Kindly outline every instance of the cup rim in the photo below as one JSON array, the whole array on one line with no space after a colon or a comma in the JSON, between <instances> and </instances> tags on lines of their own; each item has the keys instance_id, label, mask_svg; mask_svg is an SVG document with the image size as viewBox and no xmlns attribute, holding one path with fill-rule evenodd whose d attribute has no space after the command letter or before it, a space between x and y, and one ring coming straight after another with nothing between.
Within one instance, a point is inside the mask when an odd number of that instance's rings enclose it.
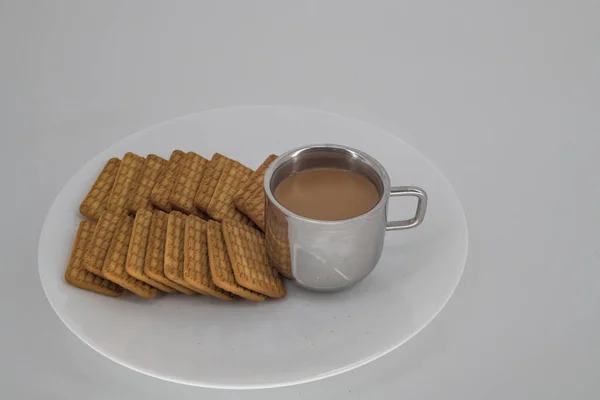
<instances>
[{"instance_id":1,"label":"cup rim","mask_svg":"<svg viewBox=\"0 0 600 400\"><path fill-rule=\"evenodd\" d=\"M266 194L270 202L276 206L284 215L304 222L309 223L333 226L356 221L366 218L376 213L387 204L390 194L390 189L391 185L388 173L380 162L366 152L347 146L328 143L306 145L294 148L283 153L274 161L270 165L264 174L263 185ZM287 161L292 158L295 154L309 150L321 148L341 150L350 153L365 162L369 167L373 168L380 178L383 184L382 194L378 203L367 212L348 219L330 221L314 219L302 216L293 212L286 208L277 201L270 187L271 180L276 170Z\"/></svg>"}]
</instances>

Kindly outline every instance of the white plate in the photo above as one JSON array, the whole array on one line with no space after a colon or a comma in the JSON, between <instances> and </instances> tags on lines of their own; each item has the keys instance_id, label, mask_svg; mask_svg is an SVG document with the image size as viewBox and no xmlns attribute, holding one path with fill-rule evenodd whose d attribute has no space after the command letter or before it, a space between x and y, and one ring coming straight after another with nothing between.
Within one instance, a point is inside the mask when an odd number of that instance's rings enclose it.
<instances>
[{"instance_id":1,"label":"white plate","mask_svg":"<svg viewBox=\"0 0 600 400\"><path fill-rule=\"evenodd\" d=\"M448 182L430 161L407 144L388 133L358 121L319 111L289 107L260 106L227 108L184 116L149 128L123 139L90 161L70 180L57 197L48 214L41 233L38 258L40 277L49 302L62 320L78 337L94 349L119 364L158 378L190 385L225 388L255 388L283 386L316 380L342 373L374 360L403 344L427 325L445 305L459 282L465 262L468 242L466 220L459 200ZM240 301L229 304L201 296L169 295L146 301L131 296L119 299L105 297L74 288L65 283L63 276L80 216L78 206L107 159L130 151L140 154L155 153L167 158L173 149L193 150L209 158L217 150L255 169L267 155L306 144L324 142L344 144L366 151L380 161L388 171L393 185L419 185L429 193L429 205L425 222L414 230L387 233L383 256L372 274L353 288L333 294L321 294L304 291L288 281L288 295L283 301L267 301L262 304ZM406 217L414 211L414 203L391 199L389 218Z\"/></svg>"}]
</instances>

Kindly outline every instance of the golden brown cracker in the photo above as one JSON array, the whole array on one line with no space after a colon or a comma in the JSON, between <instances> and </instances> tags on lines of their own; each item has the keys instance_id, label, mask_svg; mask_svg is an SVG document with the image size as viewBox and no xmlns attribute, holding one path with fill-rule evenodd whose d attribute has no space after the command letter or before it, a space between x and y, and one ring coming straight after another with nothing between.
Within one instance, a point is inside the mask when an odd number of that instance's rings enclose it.
<instances>
[{"instance_id":1,"label":"golden brown cracker","mask_svg":"<svg viewBox=\"0 0 600 400\"><path fill-rule=\"evenodd\" d=\"M144 158L128 151L124 156L120 164L118 172L113 184L111 193L107 203L107 209L113 211L127 210L127 203L130 193L136 182L140 171L144 162Z\"/></svg>"},{"instance_id":2,"label":"golden brown cracker","mask_svg":"<svg viewBox=\"0 0 600 400\"><path fill-rule=\"evenodd\" d=\"M80 213L86 217L96 222L105 209L118 171L121 160L117 158L111 158L105 165L88 193L80 205Z\"/></svg>"},{"instance_id":3,"label":"golden brown cracker","mask_svg":"<svg viewBox=\"0 0 600 400\"><path fill-rule=\"evenodd\" d=\"M237 221L227 220L222 222L222 227L228 253L233 269L236 282L242 286L252 290L274 298L283 298L286 293L284 282L275 268L269 265L265 249L265 243L263 234L257 230Z\"/></svg>"},{"instance_id":4,"label":"golden brown cracker","mask_svg":"<svg viewBox=\"0 0 600 400\"><path fill-rule=\"evenodd\" d=\"M238 211L233 203L233 197L238 190L242 187L252 173L252 170L238 162L230 159L224 159L224 167L219 179L213 195L207 208L207 212L210 217L218 221L222 221L225 219L230 219L236 221L240 221L247 224L252 223L247 217Z\"/></svg>"},{"instance_id":5,"label":"golden brown cracker","mask_svg":"<svg viewBox=\"0 0 600 400\"><path fill-rule=\"evenodd\" d=\"M190 286L201 292L215 297L225 301L233 301L232 295L214 284L211 274L208 258L207 238L206 229L207 222L193 215L188 215L185 221L184 260L183 278Z\"/></svg>"},{"instance_id":6,"label":"golden brown cracker","mask_svg":"<svg viewBox=\"0 0 600 400\"><path fill-rule=\"evenodd\" d=\"M122 295L124 291L123 288L109 281L86 270L83 266L84 255L87 247L91 241L96 224L91 221L81 221L79 225L72 250L65 273L65 278L68 283L79 288L108 296L117 297Z\"/></svg>"},{"instance_id":7,"label":"golden brown cracker","mask_svg":"<svg viewBox=\"0 0 600 400\"><path fill-rule=\"evenodd\" d=\"M157 290L153 287L131 276L127 273L125 268L128 250L133 224L133 218L126 216L120 220L120 224L117 229L110 244L102 270L103 276L107 279L146 299L150 299L156 296Z\"/></svg>"},{"instance_id":8,"label":"golden brown cracker","mask_svg":"<svg viewBox=\"0 0 600 400\"><path fill-rule=\"evenodd\" d=\"M165 247L164 273L167 278L176 283L189 289L197 292L205 295L205 293L198 290L190 285L185 281L183 272L184 268L184 247L185 223L186 217L182 212L174 211L169 214L168 218Z\"/></svg>"},{"instance_id":9,"label":"golden brown cracker","mask_svg":"<svg viewBox=\"0 0 600 400\"><path fill-rule=\"evenodd\" d=\"M196 211L194 205L194 198L201 180L204 173L205 167L208 162L206 159L194 152L189 152L183 157L182 166L176 179L174 187L169 200L173 208L188 214L194 214Z\"/></svg>"},{"instance_id":10,"label":"golden brown cracker","mask_svg":"<svg viewBox=\"0 0 600 400\"><path fill-rule=\"evenodd\" d=\"M225 165L225 160L228 158L216 152L207 164L205 168L205 171L194 198L194 205L201 211L206 212L208 208L211 199L215 191L220 176Z\"/></svg>"},{"instance_id":11,"label":"golden brown cracker","mask_svg":"<svg viewBox=\"0 0 600 400\"><path fill-rule=\"evenodd\" d=\"M211 276L215 285L229 292L246 299L256 302L261 302L265 300L266 296L248 289L240 285L236 282L233 270L227 252L226 246L222 232L221 224L213 220L209 220L206 227L207 233L207 239L209 262L211 272Z\"/></svg>"},{"instance_id":12,"label":"golden brown cracker","mask_svg":"<svg viewBox=\"0 0 600 400\"><path fill-rule=\"evenodd\" d=\"M113 211L107 209L101 214L87 249L84 260L84 266L88 271L100 276L102 276L102 267L104 263L108 249L121 219L126 216L124 211L119 212Z\"/></svg>"},{"instance_id":13,"label":"golden brown cracker","mask_svg":"<svg viewBox=\"0 0 600 400\"><path fill-rule=\"evenodd\" d=\"M135 213L141 209L148 209L151 207L150 198L150 194L160 175L166 166L168 161L154 154L149 154L145 159L137 180L128 197L127 208L130 212Z\"/></svg>"},{"instance_id":14,"label":"golden brown cracker","mask_svg":"<svg viewBox=\"0 0 600 400\"><path fill-rule=\"evenodd\" d=\"M168 214L158 210L154 210L151 224L144 266L144 273L152 279L187 295L194 295L196 293L172 281L165 276L164 269L165 249L167 228L168 218Z\"/></svg>"},{"instance_id":15,"label":"golden brown cracker","mask_svg":"<svg viewBox=\"0 0 600 400\"><path fill-rule=\"evenodd\" d=\"M144 266L148 244L153 213L151 210L143 208L137 212L133 225L127 256L125 269L128 274L141 281L164 292L171 293L177 292L174 289L152 279L145 274L144 270Z\"/></svg>"},{"instance_id":16,"label":"golden brown cracker","mask_svg":"<svg viewBox=\"0 0 600 400\"><path fill-rule=\"evenodd\" d=\"M272 266L276 267L280 274L289 279L294 279L291 266L291 254L289 240L288 223L285 215L274 207L266 207L265 212L269 223L266 227L265 236L265 246L268 258Z\"/></svg>"},{"instance_id":17,"label":"golden brown cracker","mask_svg":"<svg viewBox=\"0 0 600 400\"><path fill-rule=\"evenodd\" d=\"M261 164L257 170L253 172L241 189L234 195L233 200L235 207L248 217L263 231L265 231L265 205L264 176L266 171L270 165L279 156L272 154Z\"/></svg>"},{"instance_id":18,"label":"golden brown cracker","mask_svg":"<svg viewBox=\"0 0 600 400\"><path fill-rule=\"evenodd\" d=\"M182 150L173 150L166 166L161 174L157 179L157 181L152 190L150 196L151 203L155 206L167 212L171 212L171 205L169 201L177 176L182 166L182 162L185 154Z\"/></svg>"}]
</instances>

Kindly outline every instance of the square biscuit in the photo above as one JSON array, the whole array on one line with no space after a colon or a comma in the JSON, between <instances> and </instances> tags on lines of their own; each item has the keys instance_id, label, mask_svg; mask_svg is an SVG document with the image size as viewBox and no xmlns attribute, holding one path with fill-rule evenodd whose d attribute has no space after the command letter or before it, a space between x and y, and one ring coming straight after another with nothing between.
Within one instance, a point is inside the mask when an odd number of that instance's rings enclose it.
<instances>
[{"instance_id":1,"label":"square biscuit","mask_svg":"<svg viewBox=\"0 0 600 400\"><path fill-rule=\"evenodd\" d=\"M183 278L189 285L198 291L225 301L233 301L233 296L214 284L211 274L208 257L207 238L206 230L207 222L193 215L188 215L185 221L184 250L184 261Z\"/></svg>"},{"instance_id":2,"label":"square biscuit","mask_svg":"<svg viewBox=\"0 0 600 400\"><path fill-rule=\"evenodd\" d=\"M238 162L230 159L225 159L223 170L220 176L216 187L207 209L207 214L213 219L220 221L228 219L245 223L250 225L251 221L248 218L237 210L233 202L233 197L237 192L246 182L252 173L252 170Z\"/></svg>"},{"instance_id":3,"label":"square biscuit","mask_svg":"<svg viewBox=\"0 0 600 400\"><path fill-rule=\"evenodd\" d=\"M163 171L167 164L167 160L154 154L149 154L145 159L138 177L130 193L127 205L127 209L134 214L141 209L148 209L151 207L150 194L160 175Z\"/></svg>"},{"instance_id":4,"label":"square biscuit","mask_svg":"<svg viewBox=\"0 0 600 400\"><path fill-rule=\"evenodd\" d=\"M174 150L162 172L159 176L150 194L150 199L152 204L166 212L170 212L172 208L169 200L177 177L182 166L182 164L185 153L180 150Z\"/></svg>"},{"instance_id":5,"label":"square biscuit","mask_svg":"<svg viewBox=\"0 0 600 400\"><path fill-rule=\"evenodd\" d=\"M156 296L157 290L143 282L134 278L127 273L125 268L128 250L133 224L133 219L128 216L122 218L109 247L105 261L102 270L103 276L107 279L146 299L150 299Z\"/></svg>"},{"instance_id":6,"label":"square biscuit","mask_svg":"<svg viewBox=\"0 0 600 400\"><path fill-rule=\"evenodd\" d=\"M110 281L92 273L83 268L84 255L87 247L91 240L96 223L90 221L81 221L79 225L72 250L65 273L65 280L70 284L81 289L113 297L117 297L123 295L124 289Z\"/></svg>"},{"instance_id":7,"label":"square biscuit","mask_svg":"<svg viewBox=\"0 0 600 400\"><path fill-rule=\"evenodd\" d=\"M150 209L141 208L137 213L134 221L127 256L125 269L128 274L137 279L155 288L167 293L173 293L177 291L174 289L150 278L144 273L144 266L150 233L153 213Z\"/></svg>"},{"instance_id":8,"label":"square biscuit","mask_svg":"<svg viewBox=\"0 0 600 400\"><path fill-rule=\"evenodd\" d=\"M266 171L270 165L279 156L272 154L261 164L257 170L253 172L241 189L233 196L233 201L237 209L252 220L264 233L265 229L265 203L264 176Z\"/></svg>"},{"instance_id":9,"label":"square biscuit","mask_svg":"<svg viewBox=\"0 0 600 400\"><path fill-rule=\"evenodd\" d=\"M164 272L165 249L168 218L168 214L156 209L153 213L148 242L144 267L144 273L152 279L169 287L187 295L193 295L197 293L174 282L167 278Z\"/></svg>"},{"instance_id":10,"label":"square biscuit","mask_svg":"<svg viewBox=\"0 0 600 400\"><path fill-rule=\"evenodd\" d=\"M256 302L261 302L265 300L266 296L248 289L240 285L236 282L232 266L228 256L225 241L222 232L221 224L213 220L210 220L206 222L208 252L209 264L211 272L211 276L215 285L229 292L246 299Z\"/></svg>"},{"instance_id":11,"label":"square biscuit","mask_svg":"<svg viewBox=\"0 0 600 400\"><path fill-rule=\"evenodd\" d=\"M164 272L166 277L172 281L190 290L203 294L206 294L193 287L184 280L184 247L185 223L186 217L182 212L174 211L169 214L168 219L165 246Z\"/></svg>"},{"instance_id":12,"label":"square biscuit","mask_svg":"<svg viewBox=\"0 0 600 400\"><path fill-rule=\"evenodd\" d=\"M127 202L131 191L136 183L144 162L144 158L128 151L124 156L120 164L118 172L113 184L112 190L107 205L107 209L113 211L127 211Z\"/></svg>"},{"instance_id":13,"label":"square biscuit","mask_svg":"<svg viewBox=\"0 0 600 400\"><path fill-rule=\"evenodd\" d=\"M222 224L222 228L229 257L234 273L235 278L237 283L246 288L273 298L281 298L285 297L286 293L285 285L277 270L269 264L265 249L265 242L263 234L259 231L239 222L230 220L225 220Z\"/></svg>"},{"instance_id":14,"label":"square biscuit","mask_svg":"<svg viewBox=\"0 0 600 400\"><path fill-rule=\"evenodd\" d=\"M80 205L80 213L91 220L97 221L102 213L105 209L112 190L113 185L121 162L121 160L117 158L111 158L105 165L96 180Z\"/></svg>"},{"instance_id":15,"label":"square biscuit","mask_svg":"<svg viewBox=\"0 0 600 400\"><path fill-rule=\"evenodd\" d=\"M208 162L206 159L194 152L187 152L183 158L182 162L182 166L176 179L174 187L169 200L173 208L178 210L186 214L192 214L196 213L194 205L194 197L197 191L205 170L205 167Z\"/></svg>"},{"instance_id":16,"label":"square biscuit","mask_svg":"<svg viewBox=\"0 0 600 400\"><path fill-rule=\"evenodd\" d=\"M194 198L194 206L203 212L207 211L211 199L214 193L220 177L222 173L225 163L228 158L219 153L215 153L205 167L204 173Z\"/></svg>"},{"instance_id":17,"label":"square biscuit","mask_svg":"<svg viewBox=\"0 0 600 400\"><path fill-rule=\"evenodd\" d=\"M107 209L100 216L84 257L84 266L88 271L102 277L102 268L111 242L116 231L120 224L121 219L127 215L125 211L116 212Z\"/></svg>"}]
</instances>

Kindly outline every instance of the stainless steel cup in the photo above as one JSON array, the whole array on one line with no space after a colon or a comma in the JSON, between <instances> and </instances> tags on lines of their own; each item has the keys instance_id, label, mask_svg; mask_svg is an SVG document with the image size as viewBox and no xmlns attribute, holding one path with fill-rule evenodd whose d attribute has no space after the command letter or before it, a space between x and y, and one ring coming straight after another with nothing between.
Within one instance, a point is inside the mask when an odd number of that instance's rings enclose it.
<instances>
[{"instance_id":1,"label":"stainless steel cup","mask_svg":"<svg viewBox=\"0 0 600 400\"><path fill-rule=\"evenodd\" d=\"M264 181L265 192L266 250L270 262L287 278L294 279L305 288L318 291L335 291L355 284L365 278L375 267L381 256L386 231L409 229L418 226L424 219L427 203L427 196L424 190L413 186L391 187L388 174L381 164L368 154L345 146L330 144L318 144L298 148L288 151L275 160L266 171ZM300 216L283 207L275 198L274 191L284 178L301 171L320 167L333 167L360 173L373 182L379 191L380 199L376 206L366 213L350 219L335 221L314 220ZM400 221L387 221L387 210L389 198L399 196L415 196L418 200L416 214L412 219Z\"/></svg>"}]
</instances>

